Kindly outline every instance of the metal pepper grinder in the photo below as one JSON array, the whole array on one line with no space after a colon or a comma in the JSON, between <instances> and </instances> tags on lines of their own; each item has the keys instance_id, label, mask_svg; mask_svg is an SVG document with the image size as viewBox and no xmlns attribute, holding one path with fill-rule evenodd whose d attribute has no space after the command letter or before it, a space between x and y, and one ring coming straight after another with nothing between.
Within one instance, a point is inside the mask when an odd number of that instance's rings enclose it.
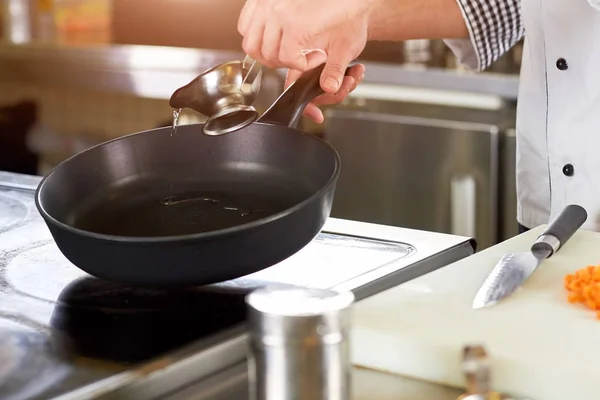
<instances>
[{"instance_id":1,"label":"metal pepper grinder","mask_svg":"<svg viewBox=\"0 0 600 400\"><path fill-rule=\"evenodd\" d=\"M466 345L463 350L463 359L462 366L465 376L467 393L460 396L457 400L517 400L505 394L493 391L491 379L491 362L486 351L482 345Z\"/></svg>"},{"instance_id":2,"label":"metal pepper grinder","mask_svg":"<svg viewBox=\"0 0 600 400\"><path fill-rule=\"evenodd\" d=\"M249 347L249 396L251 400L349 400L351 396L351 370L349 342L349 333L351 325L351 307L354 301L354 295L350 292L340 292L325 290L294 287L267 287L252 292L247 298L249 313L250 334Z\"/></svg>"}]
</instances>

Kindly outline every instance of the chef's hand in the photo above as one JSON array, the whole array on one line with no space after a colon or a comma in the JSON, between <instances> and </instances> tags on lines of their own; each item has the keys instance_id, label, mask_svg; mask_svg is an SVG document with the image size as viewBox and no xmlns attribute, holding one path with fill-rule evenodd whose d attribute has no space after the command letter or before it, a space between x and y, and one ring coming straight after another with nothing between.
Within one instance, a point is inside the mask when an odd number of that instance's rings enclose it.
<instances>
[{"instance_id":1,"label":"chef's hand","mask_svg":"<svg viewBox=\"0 0 600 400\"><path fill-rule=\"evenodd\" d=\"M331 104L339 102L361 81L364 73L364 66L360 65L354 66L348 76L344 77L346 68L364 49L368 35L368 11L373 0L247 0L238 20L238 31L243 37L243 50L251 57L271 68L290 68L286 85L296 80L301 73L326 63L319 83L326 94L318 98L306 108L305 114L317 122L322 122L323 116L315 104Z\"/></svg>"},{"instance_id":2,"label":"chef's hand","mask_svg":"<svg viewBox=\"0 0 600 400\"><path fill-rule=\"evenodd\" d=\"M321 123L325 120L322 112L318 107L318 105L322 105L337 104L343 101L357 86L364 78L365 67L361 64L357 64L350 69L349 74L343 77L343 81L338 91L332 94L326 92L326 93L316 98L305 107L303 114L317 123ZM302 75L302 71L294 70L288 70L285 85L286 88L298 79Z\"/></svg>"}]
</instances>

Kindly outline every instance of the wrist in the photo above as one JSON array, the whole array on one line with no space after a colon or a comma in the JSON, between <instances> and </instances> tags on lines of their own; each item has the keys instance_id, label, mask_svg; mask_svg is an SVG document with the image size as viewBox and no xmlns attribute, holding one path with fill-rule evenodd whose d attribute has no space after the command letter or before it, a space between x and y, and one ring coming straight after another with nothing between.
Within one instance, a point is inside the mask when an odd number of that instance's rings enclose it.
<instances>
[{"instance_id":1,"label":"wrist","mask_svg":"<svg viewBox=\"0 0 600 400\"><path fill-rule=\"evenodd\" d=\"M385 26L386 22L384 17L386 5L385 6L386 0L367 0L368 6L366 15L367 21L367 41L385 40Z\"/></svg>"},{"instance_id":2,"label":"wrist","mask_svg":"<svg viewBox=\"0 0 600 400\"><path fill-rule=\"evenodd\" d=\"M401 41L415 39L468 38L468 32L457 0L363 0L369 2L367 16L367 28L368 40L390 41Z\"/></svg>"}]
</instances>

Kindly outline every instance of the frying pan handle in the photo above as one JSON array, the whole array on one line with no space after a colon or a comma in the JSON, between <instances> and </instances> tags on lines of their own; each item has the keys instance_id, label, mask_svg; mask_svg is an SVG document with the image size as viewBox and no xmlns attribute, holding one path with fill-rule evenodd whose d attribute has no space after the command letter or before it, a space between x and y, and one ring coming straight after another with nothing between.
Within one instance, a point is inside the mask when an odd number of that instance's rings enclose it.
<instances>
[{"instance_id":1,"label":"frying pan handle","mask_svg":"<svg viewBox=\"0 0 600 400\"><path fill-rule=\"evenodd\" d=\"M303 74L299 79L292 83L258 120L258 122L268 123L286 126L296 128L300 120L305 107L315 98L324 93L320 85L320 76L326 64L323 64L318 67ZM349 73L350 67L347 67L345 74Z\"/></svg>"}]
</instances>

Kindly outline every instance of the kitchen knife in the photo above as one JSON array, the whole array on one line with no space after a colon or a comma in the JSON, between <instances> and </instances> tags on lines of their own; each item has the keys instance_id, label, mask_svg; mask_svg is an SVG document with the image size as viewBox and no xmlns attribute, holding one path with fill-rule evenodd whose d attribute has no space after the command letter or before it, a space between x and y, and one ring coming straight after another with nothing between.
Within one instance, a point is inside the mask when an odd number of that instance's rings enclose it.
<instances>
[{"instance_id":1,"label":"kitchen knife","mask_svg":"<svg viewBox=\"0 0 600 400\"><path fill-rule=\"evenodd\" d=\"M530 252L506 254L494 268L484 282L475 297L472 305L474 309L491 306L510 295L523 284L536 269L542 261L550 257L560 249L588 218L585 209L577 205L570 205L565 208L540 236L532 246Z\"/></svg>"}]
</instances>

